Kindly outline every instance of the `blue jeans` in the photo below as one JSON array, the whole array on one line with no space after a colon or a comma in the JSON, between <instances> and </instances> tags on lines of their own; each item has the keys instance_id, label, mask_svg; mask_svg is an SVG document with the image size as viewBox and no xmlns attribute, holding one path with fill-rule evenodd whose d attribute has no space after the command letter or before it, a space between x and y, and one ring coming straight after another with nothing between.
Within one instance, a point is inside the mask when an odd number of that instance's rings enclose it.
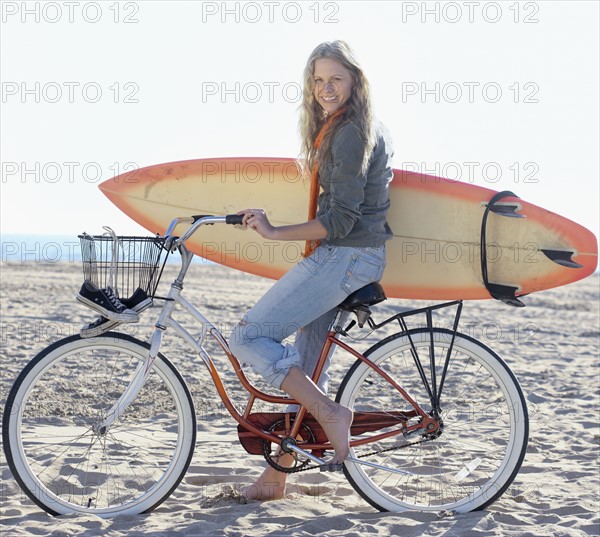
<instances>
[{"instance_id":1,"label":"blue jeans","mask_svg":"<svg viewBox=\"0 0 600 537\"><path fill-rule=\"evenodd\" d=\"M335 315L337 307L348 295L366 285L381 280L385 267L385 246L358 248L326 244L320 246L308 257L303 259L274 284L233 330L229 343L231 350L240 362L250 364L255 371L262 375L269 384L278 389L292 367L299 366L310 376L313 372L328 329ZM318 381L319 387L326 393L330 355L323 373ZM283 345L281 341L297 331L296 343Z\"/></svg>"}]
</instances>

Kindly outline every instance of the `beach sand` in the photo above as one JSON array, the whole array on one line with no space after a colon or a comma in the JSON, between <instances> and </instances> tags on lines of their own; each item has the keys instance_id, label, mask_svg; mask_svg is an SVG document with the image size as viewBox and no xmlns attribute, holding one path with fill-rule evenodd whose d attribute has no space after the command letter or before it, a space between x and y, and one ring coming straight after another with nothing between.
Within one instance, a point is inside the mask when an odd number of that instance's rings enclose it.
<instances>
[{"instance_id":1,"label":"beach sand","mask_svg":"<svg viewBox=\"0 0 600 537\"><path fill-rule=\"evenodd\" d=\"M45 536L103 536L288 535L325 535L478 536L570 536L600 535L600 477L599 276L595 275L579 283L525 297L526 308L516 309L494 301L465 302L461 329L479 339L503 357L519 379L528 403L531 429L528 449L521 471L506 493L486 510L466 514L412 513L380 513L366 503L340 474L325 474L314 471L291 475L285 499L277 502L240 502L239 489L253 481L267 464L260 456L248 455L238 443L236 427L218 401L203 364L178 340L166 335L162 351L178 367L188 384L198 413L198 435L195 453L185 478L169 499L150 514L103 519L88 515L49 516L30 501L12 478L3 454L0 469L1 534L6 537ZM57 339L78 333L80 326L95 316L73 299L82 280L79 264L4 263L1 268L1 339L0 398L2 406L18 373L35 354ZM185 293L227 336L232 327L272 282L215 265L196 264L189 271ZM122 330L146 341L157 308L145 312L140 323ZM374 309L376 321L402 307L423 305L416 302L390 300ZM353 360L338 354L332 368L333 392ZM214 359L227 387L235 385L235 377L224 355ZM175 268L168 265L161 287L163 291ZM372 334L357 345L365 348L376 339ZM233 396L238 403L245 399L238 389Z\"/></svg>"}]
</instances>

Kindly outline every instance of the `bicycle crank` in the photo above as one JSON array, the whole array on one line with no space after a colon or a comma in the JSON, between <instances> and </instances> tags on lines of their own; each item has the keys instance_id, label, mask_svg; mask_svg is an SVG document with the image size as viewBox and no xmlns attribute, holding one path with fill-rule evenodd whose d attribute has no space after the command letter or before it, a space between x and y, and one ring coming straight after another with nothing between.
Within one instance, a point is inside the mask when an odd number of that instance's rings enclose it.
<instances>
[{"instance_id":1,"label":"bicycle crank","mask_svg":"<svg viewBox=\"0 0 600 537\"><path fill-rule=\"evenodd\" d=\"M283 453L293 453L292 451L283 447L283 443L287 441L297 443L296 439L287 436L282 442L281 449L273 452L271 442L262 441L262 447L263 455L270 466L281 472L288 473L294 473L308 469L310 459L301 460L294 454L295 459L291 466L282 466L279 462L279 456ZM281 420L272 424L269 428L269 432L274 432L286 434L291 424L289 422L286 426L285 420ZM311 443L315 443L315 438L313 433L310 428L303 424L299 436L301 440Z\"/></svg>"}]
</instances>

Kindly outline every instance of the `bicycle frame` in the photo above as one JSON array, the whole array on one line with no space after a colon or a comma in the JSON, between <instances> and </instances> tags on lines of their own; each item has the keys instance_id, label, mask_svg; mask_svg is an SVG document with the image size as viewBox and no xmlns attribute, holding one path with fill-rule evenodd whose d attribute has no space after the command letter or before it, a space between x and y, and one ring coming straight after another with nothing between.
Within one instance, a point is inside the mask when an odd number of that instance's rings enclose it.
<instances>
[{"instance_id":1,"label":"bicycle frame","mask_svg":"<svg viewBox=\"0 0 600 537\"><path fill-rule=\"evenodd\" d=\"M224 221L223 217L206 217L198 220L172 247L179 250L182 260L180 272L172 284L166 297L162 298L165 302L157 319L151 339L149 354L145 361L138 366L129 385L102 422L98 425L98 429L105 430L122 416L128 406L139 393L149 375L160 348L163 334L167 328L171 328L188 343L204 362L222 401L231 416L247 430L267 441L280 444L284 438L265 431L251 423L248 418L257 399L276 404L299 404L295 400L288 397L269 394L258 389L246 377L238 360L232 353L225 339L216 327L182 295L183 281L194 255L185 246L185 241L199 225ZM350 442L351 447L373 442L399 434L405 435L420 429L428 433L435 433L439 427L438 421L423 410L395 380L370 360L338 338L346 332L339 326L343 310L339 310L329 329L318 360L311 378L316 383L323 370L328 355L334 344L365 363L388 382L414 409L415 416L420 418L418 423ZM250 396L243 413L239 413L229 397L218 372L210 356L203 345L208 334L214 338L228 357L240 382ZM177 303L203 327L199 338L194 338L172 315ZM288 437L295 438L298 434L308 410L301 405ZM330 444L302 443L303 449L331 449ZM176 224L174 220L167 234L169 236ZM397 317L395 317L375 327L383 326Z\"/></svg>"}]
</instances>

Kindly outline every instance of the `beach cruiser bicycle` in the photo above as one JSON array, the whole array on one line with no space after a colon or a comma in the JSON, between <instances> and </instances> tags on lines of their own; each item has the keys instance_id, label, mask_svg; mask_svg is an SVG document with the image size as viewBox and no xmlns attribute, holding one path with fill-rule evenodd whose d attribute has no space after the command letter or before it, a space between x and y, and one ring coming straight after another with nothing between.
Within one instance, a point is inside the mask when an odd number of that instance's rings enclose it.
<instances>
[{"instance_id":1,"label":"beach cruiser bicycle","mask_svg":"<svg viewBox=\"0 0 600 537\"><path fill-rule=\"evenodd\" d=\"M174 219L164 237L81 236L84 277L101 288L109 280L130 307L140 309L151 301L131 299L136 293L163 303L149 343L119 332L105 332L119 323L101 319L85 328L83 338L81 334L59 340L38 354L20 374L10 392L3 416L3 443L8 464L19 485L36 504L51 514L90 513L102 517L149 512L166 500L182 480L195 450L197 427L192 397L181 375L161 351L161 341L167 328L179 336L194 350L206 366L223 405L237 424L239 440L248 452L262 455L271 466L290 473L313 469L336 470L325 462L331 446L310 410L301 406L297 412L287 411L292 398L265 393L251 383L218 329L182 295L183 282L193 256L185 242L203 225L241 224L241 217L232 215L224 217L199 216ZM512 371L490 348L457 330L463 302L455 301L398 313L376 324L369 307L385 299L381 285L372 283L349 296L339 307L312 377L318 379L332 345L355 359L340 385L335 401L354 409L350 456L343 464L343 472L354 489L375 508L384 511L420 510L465 512L485 508L503 494L514 479L523 461L528 437L528 416L524 396ZM225 353L248 396L244 409L234 406L206 347L209 341ZM397 330L361 354L343 340L356 323L374 330L397 325ZM168 254L177 251L181 254L181 268L165 298L155 294ZM173 315L185 312L195 320L200 333L193 335ZM451 313L451 329L435 327L432 318L443 311ZM259 401L281 406L281 412L252 412ZM281 452L294 454L294 464L289 468L278 465ZM178 224L190 225L180 238L173 234ZM341 320L353 311L355 318L345 327ZM424 319L417 328L408 328L414 319Z\"/></svg>"}]
</instances>

